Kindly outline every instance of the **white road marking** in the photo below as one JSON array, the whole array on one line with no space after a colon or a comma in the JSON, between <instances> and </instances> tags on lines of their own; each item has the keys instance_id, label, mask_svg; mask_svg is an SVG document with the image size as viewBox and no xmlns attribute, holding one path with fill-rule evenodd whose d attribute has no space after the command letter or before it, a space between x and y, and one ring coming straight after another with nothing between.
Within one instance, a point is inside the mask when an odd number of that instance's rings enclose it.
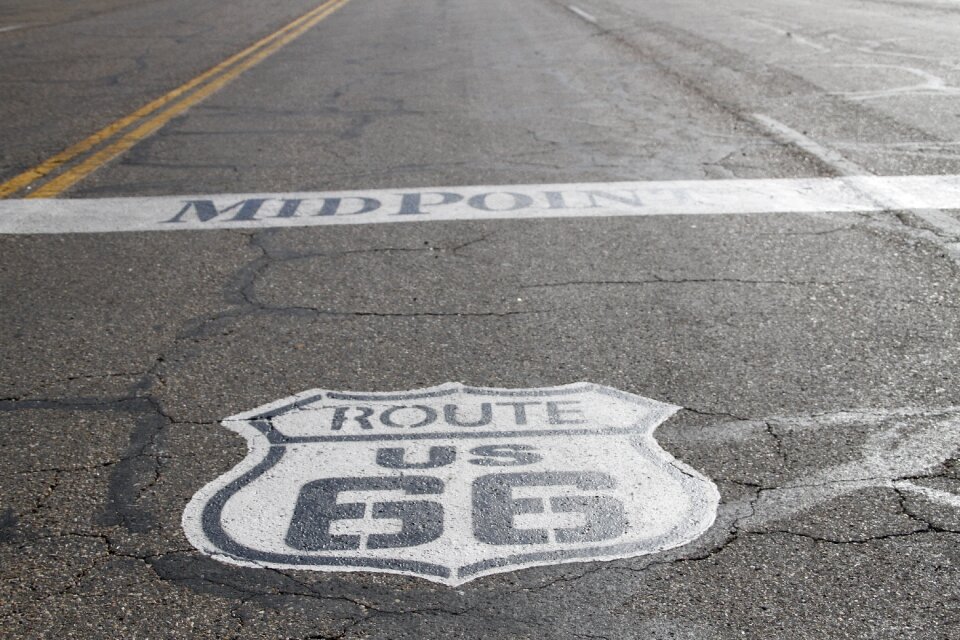
<instances>
[{"instance_id":1,"label":"white road marking","mask_svg":"<svg viewBox=\"0 0 960 640\"><path fill-rule=\"evenodd\" d=\"M939 210L960 208L960 201L954 199L952 206L931 206L927 203L907 204L911 201L900 191L901 183L895 179L882 179L878 181L855 182L854 188L861 189L864 197L874 201L880 210L901 210L906 211L923 220L940 233L960 240L960 220ZM752 114L752 118L784 143L793 145L812 155L841 175L852 177L871 176L871 171L849 160L837 152L823 146L807 136L768 116L761 114ZM957 252L952 246L948 247L952 254Z\"/></svg>"},{"instance_id":2,"label":"white road marking","mask_svg":"<svg viewBox=\"0 0 960 640\"><path fill-rule=\"evenodd\" d=\"M11 25L0 27L0 33L10 32L29 26L26 24L14 24L16 25Z\"/></svg>"},{"instance_id":3,"label":"white road marking","mask_svg":"<svg viewBox=\"0 0 960 640\"><path fill-rule=\"evenodd\" d=\"M200 490L189 503L181 520L187 537L200 551L232 565L326 571L378 571L415 576L453 586L487 575L534 566L636 557L677 547L699 538L715 521L720 496L715 484L659 447L652 433L680 407L588 383L536 389L489 389L450 384L405 392L363 393L311 390L224 420L224 426L247 439L248 456L235 467Z\"/></svg>"},{"instance_id":4,"label":"white road marking","mask_svg":"<svg viewBox=\"0 0 960 640\"><path fill-rule=\"evenodd\" d=\"M956 160L960 154L960 141L919 141L915 142L885 142L875 143L853 142L845 142L838 145L844 149L859 151L881 152L887 154L918 156L935 159L949 159Z\"/></svg>"},{"instance_id":5,"label":"white road marking","mask_svg":"<svg viewBox=\"0 0 960 640\"><path fill-rule=\"evenodd\" d=\"M882 47L893 47L908 38L901 37L878 40L864 40L848 38L837 34L828 34L826 38L852 45L855 50L875 56L887 56L921 60L946 68L954 70L960 70L960 66L955 61L940 55L928 55L886 50Z\"/></svg>"},{"instance_id":6,"label":"white road marking","mask_svg":"<svg viewBox=\"0 0 960 640\"><path fill-rule=\"evenodd\" d=\"M870 175L869 171L846 158L837 152L823 146L812 139L773 118L763 114L756 113L750 116L782 143L797 147L820 160L841 175L856 176Z\"/></svg>"},{"instance_id":7,"label":"white road marking","mask_svg":"<svg viewBox=\"0 0 960 640\"><path fill-rule=\"evenodd\" d=\"M813 471L804 470L777 487L762 492L750 515L742 519L743 523L756 527L793 517L797 513L817 507L837 498L868 488L893 488L919 494L941 505L960 508L960 496L915 484L902 478L934 474L960 451L960 407L839 412L812 417L794 418L771 417L756 425L764 431L772 424L783 434L830 429L840 431L865 427L875 431L864 442L857 458L852 460ZM725 432L737 434L734 422Z\"/></svg>"},{"instance_id":8,"label":"white road marking","mask_svg":"<svg viewBox=\"0 0 960 640\"><path fill-rule=\"evenodd\" d=\"M955 96L960 95L960 88L947 85L945 79L922 69L910 66L886 64L835 64L830 67L863 68L871 69L876 68L898 70L916 76L922 80L920 83L886 89L843 92L834 92L833 95L839 95L849 100L862 101L893 97L904 95L924 95Z\"/></svg>"},{"instance_id":9,"label":"white road marking","mask_svg":"<svg viewBox=\"0 0 960 640\"><path fill-rule=\"evenodd\" d=\"M960 175L895 177L856 175L851 177L760 180L716 180L481 186L300 193L234 194L92 199L36 199L0 200L0 234L48 234L255 228L471 220L686 215L716 215L901 211L924 212L925 219L947 229L951 221L960 236L960 223L938 210L960 208ZM781 128L785 137L834 166L856 171L859 167L765 116L757 116Z\"/></svg>"},{"instance_id":10,"label":"white road marking","mask_svg":"<svg viewBox=\"0 0 960 640\"><path fill-rule=\"evenodd\" d=\"M592 24L597 24L597 19L593 16L585 11L573 5L567 5L567 8L572 12L580 17L584 20Z\"/></svg>"}]
</instances>

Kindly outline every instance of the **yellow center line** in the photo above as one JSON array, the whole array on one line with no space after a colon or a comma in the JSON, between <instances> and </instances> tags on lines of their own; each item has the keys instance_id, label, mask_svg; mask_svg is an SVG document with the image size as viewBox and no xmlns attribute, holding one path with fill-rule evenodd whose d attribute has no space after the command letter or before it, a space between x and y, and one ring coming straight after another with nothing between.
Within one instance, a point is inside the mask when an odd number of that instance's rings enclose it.
<instances>
[{"instance_id":1,"label":"yellow center line","mask_svg":"<svg viewBox=\"0 0 960 640\"><path fill-rule=\"evenodd\" d=\"M64 174L26 197L54 197L117 155L127 150L177 115L224 86L239 75L298 37L350 0L328 0L317 7L182 85L110 124L92 135L49 158L40 164L0 184L0 198L8 197L50 174L77 157L114 137L117 133L133 125L173 102L169 109L133 130L112 145L93 155L77 167ZM181 102L175 102L180 97L209 81L207 85ZM202 98L193 98L203 92ZM168 116L168 110L176 110ZM155 127L146 126L158 122ZM117 147L112 153L106 152ZM139 131L139 136L131 137Z\"/></svg>"}]
</instances>

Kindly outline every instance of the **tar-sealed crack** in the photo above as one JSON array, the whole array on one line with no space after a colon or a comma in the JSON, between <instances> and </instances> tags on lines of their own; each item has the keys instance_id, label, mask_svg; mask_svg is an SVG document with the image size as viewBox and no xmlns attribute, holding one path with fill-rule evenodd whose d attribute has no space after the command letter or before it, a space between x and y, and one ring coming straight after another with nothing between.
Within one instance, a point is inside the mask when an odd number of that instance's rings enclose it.
<instances>
[{"instance_id":1,"label":"tar-sealed crack","mask_svg":"<svg viewBox=\"0 0 960 640\"><path fill-rule=\"evenodd\" d=\"M153 515L137 506L142 494L150 489L161 479L164 465L174 458L164 452L159 440L165 429L175 424L205 425L210 423L194 422L178 422L164 413L157 401L143 397L130 398L101 400L91 398L73 399L40 399L8 402L0 405L0 410L47 410L52 409L78 411L116 412L133 417L135 424L126 450L117 457L85 465L51 465L19 471L16 475L34 475L48 473L53 475L43 494L39 496L31 510L18 514L11 510L9 516L15 523L24 516L36 514L45 509L47 500L60 487L65 473L99 472L106 469L111 473L107 493L107 507L98 520L101 526L122 526L133 532L146 532L157 528ZM6 527L5 538L18 539L17 528ZM30 535L30 539L43 538L48 533Z\"/></svg>"},{"instance_id":2,"label":"tar-sealed crack","mask_svg":"<svg viewBox=\"0 0 960 640\"><path fill-rule=\"evenodd\" d=\"M782 437L777 431L775 426L770 421L765 421L764 424L766 431L773 440L775 444L777 453L784 467L789 466L789 460L785 445Z\"/></svg>"}]
</instances>

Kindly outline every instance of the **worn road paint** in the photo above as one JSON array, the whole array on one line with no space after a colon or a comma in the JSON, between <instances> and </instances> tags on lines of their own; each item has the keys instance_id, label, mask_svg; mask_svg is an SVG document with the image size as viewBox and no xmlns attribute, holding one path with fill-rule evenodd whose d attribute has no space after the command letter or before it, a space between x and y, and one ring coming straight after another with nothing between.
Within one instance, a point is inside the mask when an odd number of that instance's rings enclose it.
<instances>
[{"instance_id":1,"label":"worn road paint","mask_svg":"<svg viewBox=\"0 0 960 640\"><path fill-rule=\"evenodd\" d=\"M0 33L10 32L21 29L29 25L25 24L14 24L16 25L11 25L0 27Z\"/></svg>"},{"instance_id":2,"label":"worn road paint","mask_svg":"<svg viewBox=\"0 0 960 640\"><path fill-rule=\"evenodd\" d=\"M820 144L808 136L765 114L755 113L750 117L781 143L797 147L820 161L841 175L850 176L871 175L867 169L849 160L839 153Z\"/></svg>"},{"instance_id":3,"label":"worn road paint","mask_svg":"<svg viewBox=\"0 0 960 640\"><path fill-rule=\"evenodd\" d=\"M893 483L894 487L899 490L920 495L935 504L950 507L956 509L960 509L960 495L955 494L925 486L919 485L912 481L902 481Z\"/></svg>"},{"instance_id":4,"label":"worn road paint","mask_svg":"<svg viewBox=\"0 0 960 640\"><path fill-rule=\"evenodd\" d=\"M804 468L795 476L778 485L764 490L754 505L750 515L742 519L742 523L755 527L768 526L772 523L793 517L799 513L867 488L890 488L917 494L939 505L956 508L960 506L960 496L916 484L915 480L934 473L960 452L960 407L946 407L938 409L915 409L852 411L801 418L770 417L763 420L764 430L772 426L782 434L800 433L804 431L830 429L838 431L860 428L882 428L866 439L856 459L812 470Z\"/></svg>"},{"instance_id":5,"label":"worn road paint","mask_svg":"<svg viewBox=\"0 0 960 640\"><path fill-rule=\"evenodd\" d=\"M585 11L573 5L568 5L567 8L572 12L584 20L592 24L597 24L597 19L593 16Z\"/></svg>"},{"instance_id":6,"label":"worn road paint","mask_svg":"<svg viewBox=\"0 0 960 640\"><path fill-rule=\"evenodd\" d=\"M257 228L432 221L630 216L859 212L891 210L952 209L960 207L960 175L887 177L871 176L774 180L726 180L483 186L308 193L175 196L140 198L22 200L0 200L0 234L38 234Z\"/></svg>"},{"instance_id":7,"label":"worn road paint","mask_svg":"<svg viewBox=\"0 0 960 640\"><path fill-rule=\"evenodd\" d=\"M909 199L904 199L896 181L883 181L856 183L867 188L863 193L864 196L874 200L880 210L900 210L909 212L940 233L960 239L960 220L941 212L940 209L960 209L960 201L954 196L952 206L931 206L920 201L916 204L909 204ZM783 143L795 146L816 158L842 176L853 177L871 176L870 171L845 157L841 154L820 144L811 138L764 114L752 114L753 120L763 127Z\"/></svg>"},{"instance_id":8,"label":"worn road paint","mask_svg":"<svg viewBox=\"0 0 960 640\"><path fill-rule=\"evenodd\" d=\"M196 493L184 512L183 527L191 543L204 553L232 565L333 571L379 571L415 576L453 586L482 576L534 566L625 558L654 553L692 542L713 525L720 495L712 482L659 447L652 432L680 408L587 382L551 388L512 390L468 387L450 382L437 387L404 392L362 393L311 390L229 418L222 424L246 438L249 451L243 462Z\"/></svg>"},{"instance_id":9,"label":"worn road paint","mask_svg":"<svg viewBox=\"0 0 960 640\"><path fill-rule=\"evenodd\" d=\"M944 78L917 67L903 65L885 64L861 64L837 63L829 66L836 68L841 67L846 68L883 69L901 71L919 78L921 82L909 85L877 90L835 92L832 94L842 96L848 100L863 101L907 95L936 95L950 97L960 95L960 87L950 86Z\"/></svg>"},{"instance_id":10,"label":"worn road paint","mask_svg":"<svg viewBox=\"0 0 960 640\"><path fill-rule=\"evenodd\" d=\"M113 158L127 150L187 109L221 88L241 74L301 35L348 2L350 0L329 0L182 85L152 101L128 115L115 121L94 134L54 155L38 165L0 184L0 198L6 198L26 188L108 141L130 127L137 126L111 144L41 187L27 197L47 198L56 196ZM160 113L148 120L149 116L162 109Z\"/></svg>"}]
</instances>

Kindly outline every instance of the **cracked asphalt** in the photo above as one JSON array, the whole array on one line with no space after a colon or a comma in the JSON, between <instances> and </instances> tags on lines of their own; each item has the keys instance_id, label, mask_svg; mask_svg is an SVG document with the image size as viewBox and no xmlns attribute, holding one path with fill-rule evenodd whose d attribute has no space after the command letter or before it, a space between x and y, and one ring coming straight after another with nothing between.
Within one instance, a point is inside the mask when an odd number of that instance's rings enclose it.
<instances>
[{"instance_id":1,"label":"cracked asphalt","mask_svg":"<svg viewBox=\"0 0 960 640\"><path fill-rule=\"evenodd\" d=\"M727 640L743 638L960 638L960 234L919 212L825 213L819 214L675 216L438 222L273 229L0 236L0 636L12 638L555 638ZM960 6L945 0L721 0L576 0L580 15L558 0L424 0L417 2L354 1L65 192L69 198L401 188L453 185L835 176L845 166L762 125L770 117L876 175L960 174ZM671 551L629 559L545 566L491 575L453 588L402 575L243 568L219 562L193 549L180 526L184 508L196 491L243 460L247 445L219 421L306 389L402 391L454 381L482 387L526 388L591 381L684 407L655 432L662 447L715 482L722 496L716 522L703 537ZM317 6L309 1L39 0L0 7L0 181L8 180ZM960 205L941 214L960 229Z\"/></svg>"}]
</instances>

